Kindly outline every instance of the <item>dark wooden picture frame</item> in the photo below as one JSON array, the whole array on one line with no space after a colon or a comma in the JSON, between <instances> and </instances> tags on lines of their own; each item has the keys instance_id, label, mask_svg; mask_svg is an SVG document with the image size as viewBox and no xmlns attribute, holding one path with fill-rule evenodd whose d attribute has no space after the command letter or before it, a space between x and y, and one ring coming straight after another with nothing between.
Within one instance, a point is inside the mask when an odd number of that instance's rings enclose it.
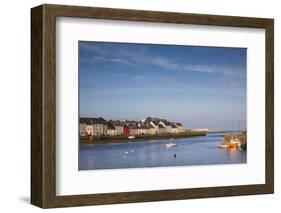
<instances>
[{"instance_id":1,"label":"dark wooden picture frame","mask_svg":"<svg viewBox=\"0 0 281 213\"><path fill-rule=\"evenodd\" d=\"M230 196L260 194L274 193L274 19L239 17L163 12L117 9L73 6L53 5L42 5L31 9L31 204L44 208L107 204L158 201L225 196ZM257 28L265 29L266 60L266 135L265 139L266 143L265 155L266 157L265 180L265 184L252 185L230 186L184 189L178 189L151 191L112 193L60 196L56 196L56 65L56 17L68 17L136 21L167 23L188 24L218 26Z\"/></svg>"}]
</instances>

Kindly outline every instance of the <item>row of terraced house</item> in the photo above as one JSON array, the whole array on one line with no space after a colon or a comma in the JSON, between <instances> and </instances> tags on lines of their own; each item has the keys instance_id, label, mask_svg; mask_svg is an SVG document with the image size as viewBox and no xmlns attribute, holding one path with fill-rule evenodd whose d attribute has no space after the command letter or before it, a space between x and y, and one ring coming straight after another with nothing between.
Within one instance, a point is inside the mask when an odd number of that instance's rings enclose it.
<instances>
[{"instance_id":1,"label":"row of terraced house","mask_svg":"<svg viewBox=\"0 0 281 213\"><path fill-rule=\"evenodd\" d=\"M116 121L111 120L107 121L101 117L99 118L80 118L80 136L91 136L108 135L112 136L121 135L143 135L166 134L173 134L182 133L184 130L182 123L171 122L164 119L157 118L153 118L149 117L141 121L127 120L123 121L119 120L114 120Z\"/></svg>"}]
</instances>

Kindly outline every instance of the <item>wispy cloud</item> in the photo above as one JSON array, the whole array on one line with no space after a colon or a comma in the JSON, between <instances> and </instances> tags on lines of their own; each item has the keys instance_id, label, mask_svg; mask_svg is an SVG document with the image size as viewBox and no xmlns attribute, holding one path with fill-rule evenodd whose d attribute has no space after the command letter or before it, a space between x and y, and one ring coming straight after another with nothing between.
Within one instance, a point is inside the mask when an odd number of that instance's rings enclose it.
<instances>
[{"instance_id":1,"label":"wispy cloud","mask_svg":"<svg viewBox=\"0 0 281 213\"><path fill-rule=\"evenodd\" d=\"M149 61L154 65L156 65L166 69L177 70L179 70L181 65L178 64L171 61L171 60L161 57L154 57L148 60Z\"/></svg>"},{"instance_id":2,"label":"wispy cloud","mask_svg":"<svg viewBox=\"0 0 281 213\"><path fill-rule=\"evenodd\" d=\"M100 61L111 62L116 63L127 64L127 65L131 64L128 60L124 59L117 58L113 58L100 56L92 56L92 58L90 60L96 61L94 60Z\"/></svg>"},{"instance_id":3,"label":"wispy cloud","mask_svg":"<svg viewBox=\"0 0 281 213\"><path fill-rule=\"evenodd\" d=\"M173 61L170 59L162 57L153 57L155 58L151 58L151 64L156 65L166 69L178 71L183 71L196 72L207 73L211 74L216 73L241 77L244 77L244 75L240 73L246 73L241 71L242 67L233 67L217 65L218 66L210 65L197 65L182 63L177 62Z\"/></svg>"},{"instance_id":4,"label":"wispy cloud","mask_svg":"<svg viewBox=\"0 0 281 213\"><path fill-rule=\"evenodd\" d=\"M192 62L185 61L185 62L180 61L158 55L147 50L147 48L141 47L137 51L133 51L128 48L115 48L113 52L110 45L105 44L102 47L90 44L84 44L80 47L89 53L87 57L82 59L86 62L91 63L95 63L98 61L110 62L119 64L136 66L151 65L159 67L167 70L176 71L196 72L200 73L213 74L220 74L233 76L245 78L245 68L241 67L236 67L224 65L216 65L204 64L204 62L201 64L195 64Z\"/></svg>"}]
</instances>

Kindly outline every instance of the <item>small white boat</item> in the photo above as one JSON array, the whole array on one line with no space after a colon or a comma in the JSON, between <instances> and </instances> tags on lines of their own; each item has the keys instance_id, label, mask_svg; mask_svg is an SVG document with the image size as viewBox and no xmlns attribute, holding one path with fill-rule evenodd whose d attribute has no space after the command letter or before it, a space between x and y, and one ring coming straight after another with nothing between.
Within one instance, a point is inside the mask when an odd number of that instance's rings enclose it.
<instances>
[{"instance_id":1,"label":"small white boat","mask_svg":"<svg viewBox=\"0 0 281 213\"><path fill-rule=\"evenodd\" d=\"M166 144L166 147L169 148L177 146L175 143L170 143Z\"/></svg>"},{"instance_id":2,"label":"small white boat","mask_svg":"<svg viewBox=\"0 0 281 213\"><path fill-rule=\"evenodd\" d=\"M128 139L135 139L135 136L129 136Z\"/></svg>"},{"instance_id":3,"label":"small white boat","mask_svg":"<svg viewBox=\"0 0 281 213\"><path fill-rule=\"evenodd\" d=\"M224 148L228 148L228 145L226 144L220 144L219 147Z\"/></svg>"}]
</instances>

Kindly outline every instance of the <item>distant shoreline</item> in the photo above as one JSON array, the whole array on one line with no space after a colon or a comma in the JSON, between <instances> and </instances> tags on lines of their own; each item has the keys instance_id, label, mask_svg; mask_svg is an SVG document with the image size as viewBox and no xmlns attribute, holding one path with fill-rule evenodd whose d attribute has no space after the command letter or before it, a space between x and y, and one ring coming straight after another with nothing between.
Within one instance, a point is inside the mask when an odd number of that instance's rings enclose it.
<instances>
[{"instance_id":1,"label":"distant shoreline","mask_svg":"<svg viewBox=\"0 0 281 213\"><path fill-rule=\"evenodd\" d=\"M186 132L188 133L172 134L152 135L138 135L134 137L137 137L133 139L129 139L127 136L121 135L123 136L105 136L93 138L92 140L88 139L81 139L80 137L80 144L102 144L117 143L115 144L121 143L136 142L140 142L148 140L167 139L172 139L189 138L193 137L206 136L206 134L209 132Z\"/></svg>"},{"instance_id":2,"label":"distant shoreline","mask_svg":"<svg viewBox=\"0 0 281 213\"><path fill-rule=\"evenodd\" d=\"M226 133L237 132L241 132L239 130L235 131L237 130L210 130L206 133Z\"/></svg>"}]
</instances>

